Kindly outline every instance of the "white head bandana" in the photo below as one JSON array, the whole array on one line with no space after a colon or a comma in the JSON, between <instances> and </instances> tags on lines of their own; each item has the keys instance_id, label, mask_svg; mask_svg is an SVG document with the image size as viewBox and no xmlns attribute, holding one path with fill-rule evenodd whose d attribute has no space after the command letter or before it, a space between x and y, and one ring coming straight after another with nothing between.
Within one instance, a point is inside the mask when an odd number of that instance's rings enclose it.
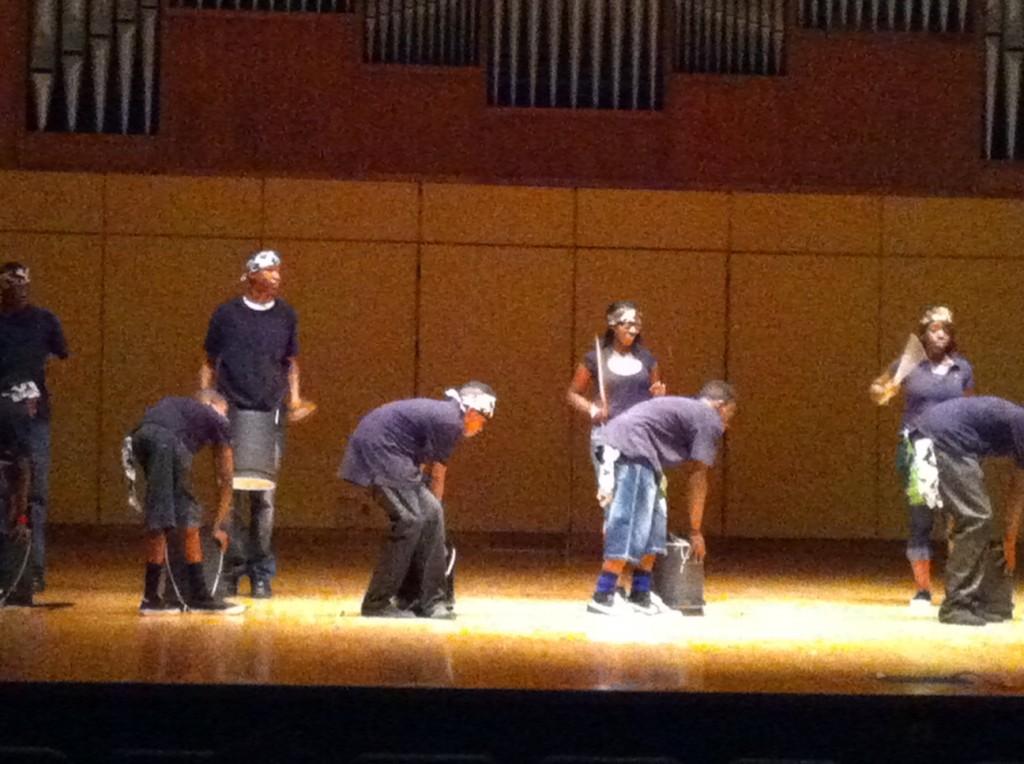
<instances>
[{"instance_id":1,"label":"white head bandana","mask_svg":"<svg viewBox=\"0 0 1024 764\"><path fill-rule=\"evenodd\" d=\"M241 277L240 281L245 281L252 274L267 269L279 267L281 263L281 259L278 253L272 250L265 250L253 254L246 262L246 270Z\"/></svg>"},{"instance_id":2,"label":"white head bandana","mask_svg":"<svg viewBox=\"0 0 1024 764\"><path fill-rule=\"evenodd\" d=\"M26 285L30 283L30 273L29 268L22 266L16 266L0 272L0 285L7 286Z\"/></svg>"},{"instance_id":3,"label":"white head bandana","mask_svg":"<svg viewBox=\"0 0 1024 764\"><path fill-rule=\"evenodd\" d=\"M458 402L460 409L464 414L468 409L476 410L488 418L493 418L496 402L496 397L474 387L464 387L460 390L450 389L445 391L445 396Z\"/></svg>"},{"instance_id":4,"label":"white head bandana","mask_svg":"<svg viewBox=\"0 0 1024 764\"><path fill-rule=\"evenodd\" d=\"M951 324L953 323L953 313L948 307L939 305L927 308L922 317L920 323L925 326L936 322L941 322Z\"/></svg>"},{"instance_id":5,"label":"white head bandana","mask_svg":"<svg viewBox=\"0 0 1024 764\"><path fill-rule=\"evenodd\" d=\"M40 398L40 392L34 381L27 381L14 385L2 393L2 396L7 398L17 403L27 400L36 399Z\"/></svg>"},{"instance_id":6,"label":"white head bandana","mask_svg":"<svg viewBox=\"0 0 1024 764\"><path fill-rule=\"evenodd\" d=\"M609 327L614 327L619 324L624 323L632 323L639 324L642 320L640 312L634 307L629 307L625 306L619 308L607 316L607 322Z\"/></svg>"}]
</instances>

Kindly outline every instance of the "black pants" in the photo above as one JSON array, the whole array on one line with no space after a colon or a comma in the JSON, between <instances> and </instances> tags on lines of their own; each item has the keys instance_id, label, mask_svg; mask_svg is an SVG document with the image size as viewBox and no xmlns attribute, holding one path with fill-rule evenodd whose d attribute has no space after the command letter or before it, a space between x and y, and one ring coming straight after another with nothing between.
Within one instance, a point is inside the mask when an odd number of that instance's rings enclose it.
<instances>
[{"instance_id":1,"label":"black pants","mask_svg":"<svg viewBox=\"0 0 1024 764\"><path fill-rule=\"evenodd\" d=\"M978 611L980 604L980 596L986 572L986 552L991 540L993 528L993 512L991 502L985 489L983 470L977 458L969 456L957 456L936 448L940 495L943 503L943 511L952 519L951 548L945 570L946 595L938 616L942 621L957 611Z\"/></svg>"},{"instance_id":2,"label":"black pants","mask_svg":"<svg viewBox=\"0 0 1024 764\"><path fill-rule=\"evenodd\" d=\"M423 611L429 612L444 599L445 534L442 504L425 486L407 487L393 487L373 486L371 496L387 515L391 525L389 536L383 547L362 604L363 612L377 611L386 607L399 592L408 577L419 581L418 602Z\"/></svg>"}]
</instances>

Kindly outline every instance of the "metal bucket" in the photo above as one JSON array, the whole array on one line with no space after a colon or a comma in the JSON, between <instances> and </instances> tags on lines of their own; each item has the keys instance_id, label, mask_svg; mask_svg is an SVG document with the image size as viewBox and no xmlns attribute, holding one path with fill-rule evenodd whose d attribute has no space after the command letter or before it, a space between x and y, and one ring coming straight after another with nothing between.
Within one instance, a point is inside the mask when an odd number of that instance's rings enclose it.
<instances>
[{"instance_id":1,"label":"metal bucket","mask_svg":"<svg viewBox=\"0 0 1024 764\"><path fill-rule=\"evenodd\" d=\"M668 607L681 611L685 615L703 615L704 599L704 563L692 559L692 548L688 541L673 536L667 544L666 555L658 557L654 568L652 586L654 592L659 595Z\"/></svg>"},{"instance_id":2,"label":"metal bucket","mask_svg":"<svg viewBox=\"0 0 1024 764\"><path fill-rule=\"evenodd\" d=\"M240 491L265 491L275 489L280 459L279 411L232 410L230 414L232 441L234 453L234 468L233 489Z\"/></svg>"}]
</instances>

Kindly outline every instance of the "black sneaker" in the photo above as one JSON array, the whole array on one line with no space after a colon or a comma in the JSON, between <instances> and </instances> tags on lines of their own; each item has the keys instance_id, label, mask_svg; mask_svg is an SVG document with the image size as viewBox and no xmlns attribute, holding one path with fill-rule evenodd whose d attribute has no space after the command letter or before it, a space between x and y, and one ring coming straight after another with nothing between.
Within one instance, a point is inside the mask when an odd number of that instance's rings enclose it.
<instances>
[{"instance_id":1,"label":"black sneaker","mask_svg":"<svg viewBox=\"0 0 1024 764\"><path fill-rule=\"evenodd\" d=\"M238 595L239 584L237 578L231 579L226 578L219 586L225 597L234 597Z\"/></svg>"},{"instance_id":2,"label":"black sneaker","mask_svg":"<svg viewBox=\"0 0 1024 764\"><path fill-rule=\"evenodd\" d=\"M1005 615L982 609L974 611L974 613L988 623L1000 623L1010 619Z\"/></svg>"},{"instance_id":3,"label":"black sneaker","mask_svg":"<svg viewBox=\"0 0 1024 764\"><path fill-rule=\"evenodd\" d=\"M983 626L987 623L984 618L968 610L955 610L944 614L940 611L939 621L946 624L970 626Z\"/></svg>"},{"instance_id":4,"label":"black sneaker","mask_svg":"<svg viewBox=\"0 0 1024 764\"><path fill-rule=\"evenodd\" d=\"M631 592L629 598L629 603L635 612L645 615L653 616L669 612L669 610L660 597L649 591L644 593Z\"/></svg>"},{"instance_id":5,"label":"black sneaker","mask_svg":"<svg viewBox=\"0 0 1024 764\"><path fill-rule=\"evenodd\" d=\"M152 616L175 615L183 613L183 609L178 603L169 601L162 598L150 599L144 598L141 602L139 608L139 614L143 616Z\"/></svg>"},{"instance_id":6,"label":"black sneaker","mask_svg":"<svg viewBox=\"0 0 1024 764\"><path fill-rule=\"evenodd\" d=\"M33 575L32 586L33 593L43 593L46 589L45 576L41 573L37 573Z\"/></svg>"},{"instance_id":7,"label":"black sneaker","mask_svg":"<svg viewBox=\"0 0 1024 764\"><path fill-rule=\"evenodd\" d=\"M255 599L268 599L272 597L272 591L270 581L266 579L253 579L251 586L251 597Z\"/></svg>"},{"instance_id":8,"label":"black sneaker","mask_svg":"<svg viewBox=\"0 0 1024 764\"><path fill-rule=\"evenodd\" d=\"M211 598L209 599L200 599L194 600L188 603L188 609L190 612L226 615L237 615L243 613L247 608L243 605L224 601Z\"/></svg>"},{"instance_id":9,"label":"black sneaker","mask_svg":"<svg viewBox=\"0 0 1024 764\"><path fill-rule=\"evenodd\" d=\"M617 591L610 593L595 593L587 605L586 612L597 614L613 616L628 615L632 610L623 597Z\"/></svg>"},{"instance_id":10,"label":"black sneaker","mask_svg":"<svg viewBox=\"0 0 1024 764\"><path fill-rule=\"evenodd\" d=\"M2 604L9 607L34 607L33 599L31 594L12 593Z\"/></svg>"},{"instance_id":11,"label":"black sneaker","mask_svg":"<svg viewBox=\"0 0 1024 764\"><path fill-rule=\"evenodd\" d=\"M439 603L428 611L423 611L417 614L418 617L434 620L455 620L457 617L453 609L449 609L444 603Z\"/></svg>"},{"instance_id":12,"label":"black sneaker","mask_svg":"<svg viewBox=\"0 0 1024 764\"><path fill-rule=\"evenodd\" d=\"M912 612L932 613L932 595L930 591L926 590L919 590L910 601L909 606Z\"/></svg>"}]
</instances>

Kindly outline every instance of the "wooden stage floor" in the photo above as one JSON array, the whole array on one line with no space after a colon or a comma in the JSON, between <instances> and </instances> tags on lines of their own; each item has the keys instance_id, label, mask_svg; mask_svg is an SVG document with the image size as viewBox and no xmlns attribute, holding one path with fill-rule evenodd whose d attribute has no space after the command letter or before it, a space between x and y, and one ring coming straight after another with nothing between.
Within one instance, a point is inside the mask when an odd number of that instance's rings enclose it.
<instances>
[{"instance_id":1,"label":"wooden stage floor","mask_svg":"<svg viewBox=\"0 0 1024 764\"><path fill-rule=\"evenodd\" d=\"M910 581L899 545L886 543L738 542L711 544L705 617L601 617L583 611L598 569L595 557L463 548L457 577L458 619L453 622L362 619L356 613L376 550L345 543L338 534L280 534L279 569L273 600L237 599L250 607L242 617L186 615L144 619L137 614L141 580L137 537L118 530L106 538L78 538L63 529L52 543L48 591L36 599L48 607L3 609L0 615L0 681L322 685L338 686L690 692L945 695L1019 695L1024 688L1024 625L1019 620L980 628L947 626L909 611Z\"/></svg>"}]
</instances>

